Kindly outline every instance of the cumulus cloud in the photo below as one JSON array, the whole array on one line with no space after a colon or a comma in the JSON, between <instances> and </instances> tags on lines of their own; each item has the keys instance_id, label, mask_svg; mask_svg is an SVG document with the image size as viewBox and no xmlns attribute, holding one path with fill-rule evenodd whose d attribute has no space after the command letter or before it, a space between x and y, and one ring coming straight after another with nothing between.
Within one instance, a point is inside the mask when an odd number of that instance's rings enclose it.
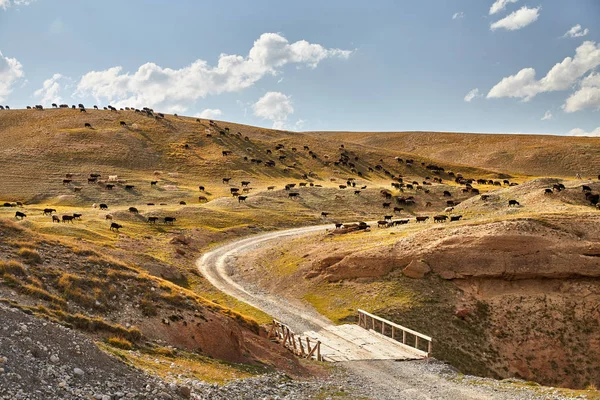
<instances>
[{"instance_id":1,"label":"cumulus cloud","mask_svg":"<svg viewBox=\"0 0 600 400\"><path fill-rule=\"evenodd\" d=\"M515 3L519 0L496 0L492 5L490 8L489 13L491 15L495 14L505 9L508 3Z\"/></svg>"},{"instance_id":2,"label":"cumulus cloud","mask_svg":"<svg viewBox=\"0 0 600 400\"><path fill-rule=\"evenodd\" d=\"M474 88L476 89L473 89L469 92L467 94L464 98L464 101L469 102L471 102L474 98L483 96L480 93L478 88Z\"/></svg>"},{"instance_id":3,"label":"cumulus cloud","mask_svg":"<svg viewBox=\"0 0 600 400\"><path fill-rule=\"evenodd\" d=\"M0 50L0 101L4 101L8 96L12 92L14 84L20 79L24 77L23 69L21 63L15 58L5 57Z\"/></svg>"},{"instance_id":4,"label":"cumulus cloud","mask_svg":"<svg viewBox=\"0 0 600 400\"><path fill-rule=\"evenodd\" d=\"M546 75L538 81L536 78L536 71L532 68L525 68L521 70L516 74L504 78L491 89L486 98L516 97L528 101L540 93L547 92L567 90L581 78L584 74L600 65L600 47L594 42L586 41L576 49L575 57L567 57L561 62L554 65Z\"/></svg>"},{"instance_id":5,"label":"cumulus cloud","mask_svg":"<svg viewBox=\"0 0 600 400\"><path fill-rule=\"evenodd\" d=\"M541 7L533 8L524 7L495 22L490 25L490 29L493 31L500 28L508 30L517 30L525 27L536 21L538 18Z\"/></svg>"},{"instance_id":6,"label":"cumulus cloud","mask_svg":"<svg viewBox=\"0 0 600 400\"><path fill-rule=\"evenodd\" d=\"M254 115L264 119L272 120L274 129L285 129L286 122L289 115L294 113L291 97L279 92L268 92L263 96L253 105Z\"/></svg>"},{"instance_id":7,"label":"cumulus cloud","mask_svg":"<svg viewBox=\"0 0 600 400\"><path fill-rule=\"evenodd\" d=\"M59 94L61 90L61 86L59 82L63 77L61 74L57 73L50 78L44 81L42 87L34 92L34 96L40 99L41 104L47 105L49 103L59 103L63 101Z\"/></svg>"},{"instance_id":8,"label":"cumulus cloud","mask_svg":"<svg viewBox=\"0 0 600 400\"><path fill-rule=\"evenodd\" d=\"M221 54L216 66L210 66L205 60L198 60L187 66L179 69L164 68L153 63L147 63L141 66L133 73L124 72L122 67L117 66L101 71L90 71L81 78L75 94L79 96L92 96L99 101L103 99L116 106L130 106L139 107L148 106L165 109L169 111L187 109L191 103L201 97L220 93L241 91L253 85L266 75L278 75L284 65L293 64L315 68L323 60L329 58L347 59L353 51L334 48L328 49L319 44L315 44L302 40L291 43L284 37L275 33L264 33L254 43L247 56Z\"/></svg>"},{"instance_id":9,"label":"cumulus cloud","mask_svg":"<svg viewBox=\"0 0 600 400\"><path fill-rule=\"evenodd\" d=\"M462 12L457 12L453 14L452 18L453 20L460 19L464 18L464 13Z\"/></svg>"},{"instance_id":10,"label":"cumulus cloud","mask_svg":"<svg viewBox=\"0 0 600 400\"><path fill-rule=\"evenodd\" d=\"M195 117L198 117L204 119L215 119L223 114L221 110L219 109L204 109L203 111L195 115Z\"/></svg>"},{"instance_id":11,"label":"cumulus cloud","mask_svg":"<svg viewBox=\"0 0 600 400\"><path fill-rule=\"evenodd\" d=\"M579 24L577 24L567 31L563 36L563 37L567 37L576 38L585 36L589 33L589 29L586 28L582 30L582 26Z\"/></svg>"},{"instance_id":12,"label":"cumulus cloud","mask_svg":"<svg viewBox=\"0 0 600 400\"><path fill-rule=\"evenodd\" d=\"M549 120L553 118L553 117L552 113L548 110L549 111L546 111L544 115L541 119L542 120Z\"/></svg>"},{"instance_id":13,"label":"cumulus cloud","mask_svg":"<svg viewBox=\"0 0 600 400\"><path fill-rule=\"evenodd\" d=\"M563 106L562 105L563 110L569 113L579 111L585 109L595 109L600 110L600 73L592 73L580 82L580 88L576 91L568 98Z\"/></svg>"},{"instance_id":14,"label":"cumulus cloud","mask_svg":"<svg viewBox=\"0 0 600 400\"><path fill-rule=\"evenodd\" d=\"M586 131L580 128L576 128L569 131L568 134L570 136L585 136L600 137L600 127L597 128L590 132L586 132Z\"/></svg>"}]
</instances>

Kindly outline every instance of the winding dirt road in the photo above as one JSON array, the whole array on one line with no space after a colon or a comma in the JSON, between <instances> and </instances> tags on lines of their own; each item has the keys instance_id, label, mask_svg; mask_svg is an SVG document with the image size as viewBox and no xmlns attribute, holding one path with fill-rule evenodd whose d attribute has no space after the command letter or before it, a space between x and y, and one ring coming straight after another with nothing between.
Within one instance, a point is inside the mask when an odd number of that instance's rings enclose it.
<instances>
[{"instance_id":1,"label":"winding dirt road","mask_svg":"<svg viewBox=\"0 0 600 400\"><path fill-rule=\"evenodd\" d=\"M472 400L495 399L508 400L549 398L541 397L526 389L517 389L493 380L474 378L470 380L483 384L473 385L468 378L461 381L457 380L458 375L444 364L434 360L404 361L400 362L389 360L368 361L363 349L350 342L338 340L334 346L348 347L342 350L352 354L358 353L357 358L349 358L363 361L350 361L339 363L344 366L353 377L361 383L369 399L437 399L461 399ZM235 280L236 258L249 250L268 245L273 240L325 231L333 226L329 224L291 229L252 236L223 245L204 254L196 263L201 273L217 288L225 293L259 309L290 326L296 332L318 331L323 332L335 326L332 322L306 305L299 302L293 303L278 296L272 296L249 282L240 282ZM323 340L337 340L335 332L333 336L324 336Z\"/></svg>"}]
</instances>

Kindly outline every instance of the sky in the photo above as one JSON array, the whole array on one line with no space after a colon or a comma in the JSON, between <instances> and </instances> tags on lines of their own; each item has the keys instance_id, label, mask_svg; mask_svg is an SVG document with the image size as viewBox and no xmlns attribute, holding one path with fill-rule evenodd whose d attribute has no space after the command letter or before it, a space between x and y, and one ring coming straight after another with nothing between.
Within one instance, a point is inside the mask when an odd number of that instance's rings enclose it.
<instances>
[{"instance_id":1,"label":"sky","mask_svg":"<svg viewBox=\"0 0 600 400\"><path fill-rule=\"evenodd\" d=\"M158 111L295 131L439 131L600 136L600 0L433 0L405 1L305 0L301 1L231 0L226 2L189 0L163 1L0 0L0 104L22 109L27 105L59 103L141 108L147 106Z\"/></svg>"}]
</instances>

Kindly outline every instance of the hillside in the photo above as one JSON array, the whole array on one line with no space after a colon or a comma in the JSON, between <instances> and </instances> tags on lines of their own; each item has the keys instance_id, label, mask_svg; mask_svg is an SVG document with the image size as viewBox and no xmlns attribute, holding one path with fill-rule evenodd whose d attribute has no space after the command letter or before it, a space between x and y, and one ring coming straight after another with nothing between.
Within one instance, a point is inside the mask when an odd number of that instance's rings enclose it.
<instances>
[{"instance_id":1,"label":"hillside","mask_svg":"<svg viewBox=\"0 0 600 400\"><path fill-rule=\"evenodd\" d=\"M600 146L598 139L432 133L295 133L174 115L157 118L132 111L50 109L42 110L0 110L0 301L34 316L62 324L99 343L100 348L153 375L174 379L173 374L219 383L280 371L297 378L329 375L326 367L299 360L264 337L271 316L217 290L194 266L197 258L217 245L264 232L328 223L334 232L284 242L264 252L250 252L240 261L245 279L290 299L308 303L335 322L352 321L359 306L409 325L446 339L436 347L437 356L463 371L494 377L521 377L550 384L582 388L595 382L596 345L593 338L597 323L586 317L597 293L597 210L581 190L584 184L596 195L600 190L598 180L573 180L574 170L595 176ZM334 224L358 221L381 221L384 217L411 220L407 225L361 231L333 230ZM402 268L413 260L427 260L433 272L426 279L415 280L402 276ZM546 359L535 358L541 346L560 346L563 351L553 374ZM516 357L509 343L530 340L537 327L543 327L545 336ZM460 222L432 225L431 218L437 214L462 215ZM555 313L567 316L560 324L539 323ZM522 326L524 330L492 330L508 321ZM582 357L582 349L591 357L575 366L564 360ZM469 308L471 315L464 319L455 316L456 308ZM591 295L586 298L566 301L580 289ZM429 216L427 223L414 224L415 216ZM569 314L574 303L583 313ZM513 314L517 305L529 313ZM474 180L468 186L458 175ZM520 207L506 206L516 198ZM554 313L542 313L540 303ZM568 334L577 346L565 342ZM560 183L565 190L551 190Z\"/></svg>"},{"instance_id":2,"label":"hillside","mask_svg":"<svg viewBox=\"0 0 600 400\"><path fill-rule=\"evenodd\" d=\"M309 132L305 134L381 149L395 149L400 152L410 153L435 160L441 163L449 163L492 170L505 173L541 176L573 177L579 173L585 177L597 176L600 172L600 138L539 135L455 133L445 132Z\"/></svg>"}]
</instances>

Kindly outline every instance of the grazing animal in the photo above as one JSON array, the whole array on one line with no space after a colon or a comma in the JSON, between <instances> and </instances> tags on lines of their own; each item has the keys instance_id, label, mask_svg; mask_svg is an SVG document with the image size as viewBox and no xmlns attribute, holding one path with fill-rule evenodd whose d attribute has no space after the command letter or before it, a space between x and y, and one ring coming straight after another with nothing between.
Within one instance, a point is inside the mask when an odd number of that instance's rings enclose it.
<instances>
[{"instance_id":1,"label":"grazing animal","mask_svg":"<svg viewBox=\"0 0 600 400\"><path fill-rule=\"evenodd\" d=\"M388 222L386 221L379 221L377 223L379 228L380 227L386 227L388 226Z\"/></svg>"},{"instance_id":2,"label":"grazing animal","mask_svg":"<svg viewBox=\"0 0 600 400\"><path fill-rule=\"evenodd\" d=\"M60 223L60 218L56 215L52 215L52 223L56 222L59 223Z\"/></svg>"},{"instance_id":3,"label":"grazing animal","mask_svg":"<svg viewBox=\"0 0 600 400\"><path fill-rule=\"evenodd\" d=\"M228 184L231 179L232 178L222 178L222 182L225 184Z\"/></svg>"},{"instance_id":4,"label":"grazing animal","mask_svg":"<svg viewBox=\"0 0 600 400\"><path fill-rule=\"evenodd\" d=\"M173 224L175 222L176 218L174 217L164 217L164 224Z\"/></svg>"},{"instance_id":5,"label":"grazing animal","mask_svg":"<svg viewBox=\"0 0 600 400\"><path fill-rule=\"evenodd\" d=\"M269 186L268 185L267 190L271 191L275 189L275 186Z\"/></svg>"},{"instance_id":6,"label":"grazing animal","mask_svg":"<svg viewBox=\"0 0 600 400\"><path fill-rule=\"evenodd\" d=\"M63 215L62 218L62 222L65 223L69 222L73 223L74 217L71 215Z\"/></svg>"},{"instance_id":7,"label":"grazing animal","mask_svg":"<svg viewBox=\"0 0 600 400\"><path fill-rule=\"evenodd\" d=\"M28 217L27 216L25 213L18 211L15 214L15 218L17 219L21 219L21 221L24 217Z\"/></svg>"},{"instance_id":8,"label":"grazing animal","mask_svg":"<svg viewBox=\"0 0 600 400\"><path fill-rule=\"evenodd\" d=\"M399 212L403 211L403 208L399 207L394 207L393 210L395 212Z\"/></svg>"},{"instance_id":9,"label":"grazing animal","mask_svg":"<svg viewBox=\"0 0 600 400\"><path fill-rule=\"evenodd\" d=\"M238 203L242 202L246 202L244 201L246 200L248 196L238 196Z\"/></svg>"},{"instance_id":10,"label":"grazing animal","mask_svg":"<svg viewBox=\"0 0 600 400\"><path fill-rule=\"evenodd\" d=\"M92 184L96 182L97 180L97 178L95 177L91 177L86 180L88 180L88 184Z\"/></svg>"},{"instance_id":11,"label":"grazing animal","mask_svg":"<svg viewBox=\"0 0 600 400\"><path fill-rule=\"evenodd\" d=\"M457 215L459 216L451 216L450 218L450 222L459 221L462 217L462 215Z\"/></svg>"},{"instance_id":12,"label":"grazing animal","mask_svg":"<svg viewBox=\"0 0 600 400\"><path fill-rule=\"evenodd\" d=\"M326 218L331 213L327 212L321 212L321 216Z\"/></svg>"},{"instance_id":13,"label":"grazing animal","mask_svg":"<svg viewBox=\"0 0 600 400\"><path fill-rule=\"evenodd\" d=\"M355 190L354 193L356 195L360 195L361 194L361 190Z\"/></svg>"},{"instance_id":14,"label":"grazing animal","mask_svg":"<svg viewBox=\"0 0 600 400\"><path fill-rule=\"evenodd\" d=\"M430 218L427 216L418 216L417 215L416 220L417 223L424 222L428 219Z\"/></svg>"},{"instance_id":15,"label":"grazing animal","mask_svg":"<svg viewBox=\"0 0 600 400\"><path fill-rule=\"evenodd\" d=\"M159 181L151 181L150 184L151 182L151 186L156 186L158 182Z\"/></svg>"},{"instance_id":16,"label":"grazing animal","mask_svg":"<svg viewBox=\"0 0 600 400\"><path fill-rule=\"evenodd\" d=\"M85 122L84 127L88 128L92 128L91 124L90 123L86 123Z\"/></svg>"},{"instance_id":17,"label":"grazing animal","mask_svg":"<svg viewBox=\"0 0 600 400\"><path fill-rule=\"evenodd\" d=\"M582 191L585 192L591 192L592 190L590 186L584 185L582 187Z\"/></svg>"},{"instance_id":18,"label":"grazing animal","mask_svg":"<svg viewBox=\"0 0 600 400\"><path fill-rule=\"evenodd\" d=\"M448 212L447 213L452 211L455 209L452 207L446 207L444 210L444 212Z\"/></svg>"},{"instance_id":19,"label":"grazing animal","mask_svg":"<svg viewBox=\"0 0 600 400\"><path fill-rule=\"evenodd\" d=\"M425 207L431 207L432 205L432 203L428 201L427 203L426 201Z\"/></svg>"},{"instance_id":20,"label":"grazing animal","mask_svg":"<svg viewBox=\"0 0 600 400\"><path fill-rule=\"evenodd\" d=\"M108 190L112 190L113 189L115 185L113 184L106 184L105 188Z\"/></svg>"},{"instance_id":21,"label":"grazing animal","mask_svg":"<svg viewBox=\"0 0 600 400\"><path fill-rule=\"evenodd\" d=\"M384 202L383 204L382 202L382 207L385 208L390 208L391 203L389 202Z\"/></svg>"},{"instance_id":22,"label":"grazing animal","mask_svg":"<svg viewBox=\"0 0 600 400\"><path fill-rule=\"evenodd\" d=\"M113 218L113 216L109 214L108 213L105 217L106 220L112 220Z\"/></svg>"},{"instance_id":23,"label":"grazing animal","mask_svg":"<svg viewBox=\"0 0 600 400\"><path fill-rule=\"evenodd\" d=\"M344 226L343 225L342 223L335 223L335 229L340 229Z\"/></svg>"},{"instance_id":24,"label":"grazing animal","mask_svg":"<svg viewBox=\"0 0 600 400\"><path fill-rule=\"evenodd\" d=\"M444 215L437 215L433 217L434 223L441 223L446 222L446 221L448 218L448 216Z\"/></svg>"},{"instance_id":25,"label":"grazing animal","mask_svg":"<svg viewBox=\"0 0 600 400\"><path fill-rule=\"evenodd\" d=\"M45 208L43 211L43 215L50 215L55 212L56 212L56 210L51 208Z\"/></svg>"},{"instance_id":26,"label":"grazing animal","mask_svg":"<svg viewBox=\"0 0 600 400\"><path fill-rule=\"evenodd\" d=\"M135 186L133 185L125 185L125 189L127 190L131 190L134 189Z\"/></svg>"},{"instance_id":27,"label":"grazing animal","mask_svg":"<svg viewBox=\"0 0 600 400\"><path fill-rule=\"evenodd\" d=\"M146 222L151 223L155 224L158 219L158 217L152 216L150 217L148 217L148 221Z\"/></svg>"},{"instance_id":28,"label":"grazing animal","mask_svg":"<svg viewBox=\"0 0 600 400\"><path fill-rule=\"evenodd\" d=\"M102 210L107 210L108 208L107 204L102 203L100 204L99 205L99 209Z\"/></svg>"},{"instance_id":29,"label":"grazing animal","mask_svg":"<svg viewBox=\"0 0 600 400\"><path fill-rule=\"evenodd\" d=\"M242 181L241 184L242 187L246 187L252 182L248 181Z\"/></svg>"},{"instance_id":30,"label":"grazing animal","mask_svg":"<svg viewBox=\"0 0 600 400\"><path fill-rule=\"evenodd\" d=\"M384 220L387 220L391 221L393 216L391 215L386 215L385 217L384 215Z\"/></svg>"},{"instance_id":31,"label":"grazing animal","mask_svg":"<svg viewBox=\"0 0 600 400\"><path fill-rule=\"evenodd\" d=\"M85 108L81 108L80 111L80 112L87 113L86 109Z\"/></svg>"},{"instance_id":32,"label":"grazing animal","mask_svg":"<svg viewBox=\"0 0 600 400\"><path fill-rule=\"evenodd\" d=\"M553 194L553 190L552 189L546 188L544 192L544 194Z\"/></svg>"},{"instance_id":33,"label":"grazing animal","mask_svg":"<svg viewBox=\"0 0 600 400\"><path fill-rule=\"evenodd\" d=\"M76 219L80 220L82 216L83 215L79 213L75 213L72 215L74 219Z\"/></svg>"},{"instance_id":34,"label":"grazing animal","mask_svg":"<svg viewBox=\"0 0 600 400\"><path fill-rule=\"evenodd\" d=\"M127 123L124 121L120 121L120 126L127 126Z\"/></svg>"},{"instance_id":35,"label":"grazing animal","mask_svg":"<svg viewBox=\"0 0 600 400\"><path fill-rule=\"evenodd\" d=\"M203 191L205 191L205 187L203 186L199 186L199 191L205 192Z\"/></svg>"},{"instance_id":36,"label":"grazing animal","mask_svg":"<svg viewBox=\"0 0 600 400\"><path fill-rule=\"evenodd\" d=\"M70 179L63 179L62 183L64 184L62 185L67 185L71 183L73 181Z\"/></svg>"},{"instance_id":37,"label":"grazing animal","mask_svg":"<svg viewBox=\"0 0 600 400\"><path fill-rule=\"evenodd\" d=\"M114 222L112 222L110 226L110 230L113 231L119 231L119 229L123 227L122 225Z\"/></svg>"},{"instance_id":38,"label":"grazing animal","mask_svg":"<svg viewBox=\"0 0 600 400\"><path fill-rule=\"evenodd\" d=\"M300 193L294 192L290 192L288 195L288 197L293 199L294 198L298 198L300 197Z\"/></svg>"},{"instance_id":39,"label":"grazing animal","mask_svg":"<svg viewBox=\"0 0 600 400\"><path fill-rule=\"evenodd\" d=\"M81 192L82 188L83 187L75 187L73 188L74 192Z\"/></svg>"},{"instance_id":40,"label":"grazing animal","mask_svg":"<svg viewBox=\"0 0 600 400\"><path fill-rule=\"evenodd\" d=\"M199 196L198 198L199 202L208 202L208 198L205 196Z\"/></svg>"},{"instance_id":41,"label":"grazing animal","mask_svg":"<svg viewBox=\"0 0 600 400\"><path fill-rule=\"evenodd\" d=\"M482 201L487 201L489 199L489 195L481 195L481 197L480 197Z\"/></svg>"},{"instance_id":42,"label":"grazing animal","mask_svg":"<svg viewBox=\"0 0 600 400\"><path fill-rule=\"evenodd\" d=\"M345 189L348 187L345 185L339 185L339 189Z\"/></svg>"},{"instance_id":43,"label":"grazing animal","mask_svg":"<svg viewBox=\"0 0 600 400\"><path fill-rule=\"evenodd\" d=\"M138 209L134 207L129 207L128 211L136 214L139 213Z\"/></svg>"},{"instance_id":44,"label":"grazing animal","mask_svg":"<svg viewBox=\"0 0 600 400\"><path fill-rule=\"evenodd\" d=\"M182 205L186 205L186 202L184 201L180 201L179 204Z\"/></svg>"},{"instance_id":45,"label":"grazing animal","mask_svg":"<svg viewBox=\"0 0 600 400\"><path fill-rule=\"evenodd\" d=\"M510 201L509 199L508 205L509 207L514 206L519 206L520 204L517 200L511 199Z\"/></svg>"}]
</instances>

